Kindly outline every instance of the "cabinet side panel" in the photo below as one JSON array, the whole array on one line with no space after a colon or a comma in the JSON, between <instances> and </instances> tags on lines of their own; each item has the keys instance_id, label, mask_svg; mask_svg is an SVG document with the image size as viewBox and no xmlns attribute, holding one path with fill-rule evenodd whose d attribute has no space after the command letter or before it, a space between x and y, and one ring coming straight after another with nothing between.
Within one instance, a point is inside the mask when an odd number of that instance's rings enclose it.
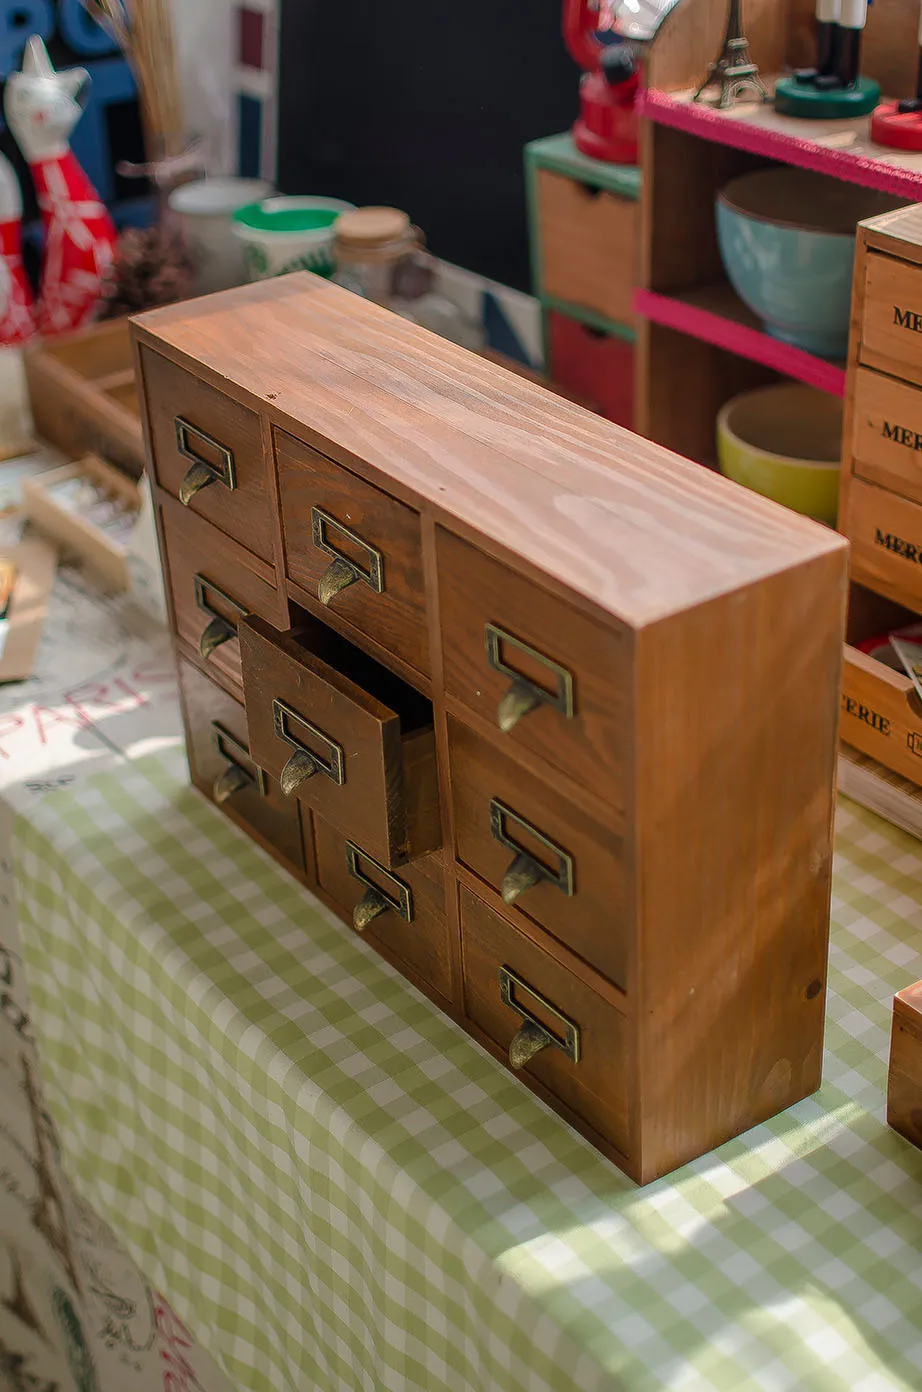
<instances>
[{"instance_id":1,"label":"cabinet side panel","mask_svg":"<svg viewBox=\"0 0 922 1392\"><path fill-rule=\"evenodd\" d=\"M820 1083L828 938L834 775L846 589L846 552L841 551L665 621L637 635L636 756L640 1130L642 1175L648 1180L715 1146L812 1092Z\"/></svg>"}]
</instances>

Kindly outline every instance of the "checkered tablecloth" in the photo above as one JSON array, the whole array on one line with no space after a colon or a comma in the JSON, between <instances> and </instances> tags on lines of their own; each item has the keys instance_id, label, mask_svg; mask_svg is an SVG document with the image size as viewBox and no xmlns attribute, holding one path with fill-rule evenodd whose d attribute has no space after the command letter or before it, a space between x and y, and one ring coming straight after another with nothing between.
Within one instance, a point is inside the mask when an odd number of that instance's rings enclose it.
<instances>
[{"instance_id":1,"label":"checkered tablecloth","mask_svg":"<svg viewBox=\"0 0 922 1392\"><path fill-rule=\"evenodd\" d=\"M177 750L34 800L17 824L15 854L22 933L51 1107L83 1186L241 1388L272 1392L651 1392L655 1389L881 1392L922 1386L922 1155L884 1125L891 995L922 975L922 846L848 803L839 812L825 1081L819 1094L665 1179L639 1190L605 1162L192 790Z\"/></svg>"}]
</instances>

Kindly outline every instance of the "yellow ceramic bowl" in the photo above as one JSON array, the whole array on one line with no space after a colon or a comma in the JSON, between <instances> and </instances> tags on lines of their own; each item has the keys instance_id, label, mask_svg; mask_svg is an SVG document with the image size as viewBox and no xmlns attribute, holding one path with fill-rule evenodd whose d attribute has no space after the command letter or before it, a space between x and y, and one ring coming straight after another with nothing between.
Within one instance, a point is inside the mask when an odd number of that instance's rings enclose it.
<instances>
[{"instance_id":1,"label":"yellow ceramic bowl","mask_svg":"<svg viewBox=\"0 0 922 1392\"><path fill-rule=\"evenodd\" d=\"M779 384L748 392L731 399L719 412L717 420L717 444L720 469L727 477L794 510L834 526L837 511L842 425L842 404L837 398L801 384Z\"/></svg>"}]
</instances>

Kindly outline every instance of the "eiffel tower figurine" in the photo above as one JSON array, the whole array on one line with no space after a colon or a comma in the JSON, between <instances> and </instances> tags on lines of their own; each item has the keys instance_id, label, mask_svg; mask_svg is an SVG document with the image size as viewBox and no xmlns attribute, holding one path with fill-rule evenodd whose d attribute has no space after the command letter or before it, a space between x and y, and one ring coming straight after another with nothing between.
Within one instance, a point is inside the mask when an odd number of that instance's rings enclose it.
<instances>
[{"instance_id":1,"label":"eiffel tower figurine","mask_svg":"<svg viewBox=\"0 0 922 1392\"><path fill-rule=\"evenodd\" d=\"M709 66L707 75L695 94L694 101L700 100L705 90L713 85L719 85L720 90L716 105L719 109L729 108L745 90L751 89L761 101L768 101L768 94L759 76L757 66L751 59L748 42L742 33L741 0L731 0L725 36L721 53L717 61Z\"/></svg>"}]
</instances>

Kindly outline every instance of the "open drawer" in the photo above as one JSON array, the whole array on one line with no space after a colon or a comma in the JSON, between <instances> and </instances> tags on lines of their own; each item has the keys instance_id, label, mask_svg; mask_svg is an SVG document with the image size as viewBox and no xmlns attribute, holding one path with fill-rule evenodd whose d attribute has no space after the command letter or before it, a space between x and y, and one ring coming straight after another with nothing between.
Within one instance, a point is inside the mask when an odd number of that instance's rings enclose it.
<instances>
[{"instance_id":1,"label":"open drawer","mask_svg":"<svg viewBox=\"0 0 922 1392\"><path fill-rule=\"evenodd\" d=\"M238 624L251 753L263 769L279 781L284 792L299 799L390 869L437 848L441 840L435 746L431 703L418 692L321 623L310 620L291 633L281 633L252 615Z\"/></svg>"},{"instance_id":2,"label":"open drawer","mask_svg":"<svg viewBox=\"0 0 922 1392\"><path fill-rule=\"evenodd\" d=\"M895 629L919 623L919 616L853 582L850 588L851 593L844 668L840 733L842 740L917 784L922 784L922 703L908 675L856 646L860 644L871 646L871 641L880 638L879 651L886 652L886 635Z\"/></svg>"}]
</instances>

